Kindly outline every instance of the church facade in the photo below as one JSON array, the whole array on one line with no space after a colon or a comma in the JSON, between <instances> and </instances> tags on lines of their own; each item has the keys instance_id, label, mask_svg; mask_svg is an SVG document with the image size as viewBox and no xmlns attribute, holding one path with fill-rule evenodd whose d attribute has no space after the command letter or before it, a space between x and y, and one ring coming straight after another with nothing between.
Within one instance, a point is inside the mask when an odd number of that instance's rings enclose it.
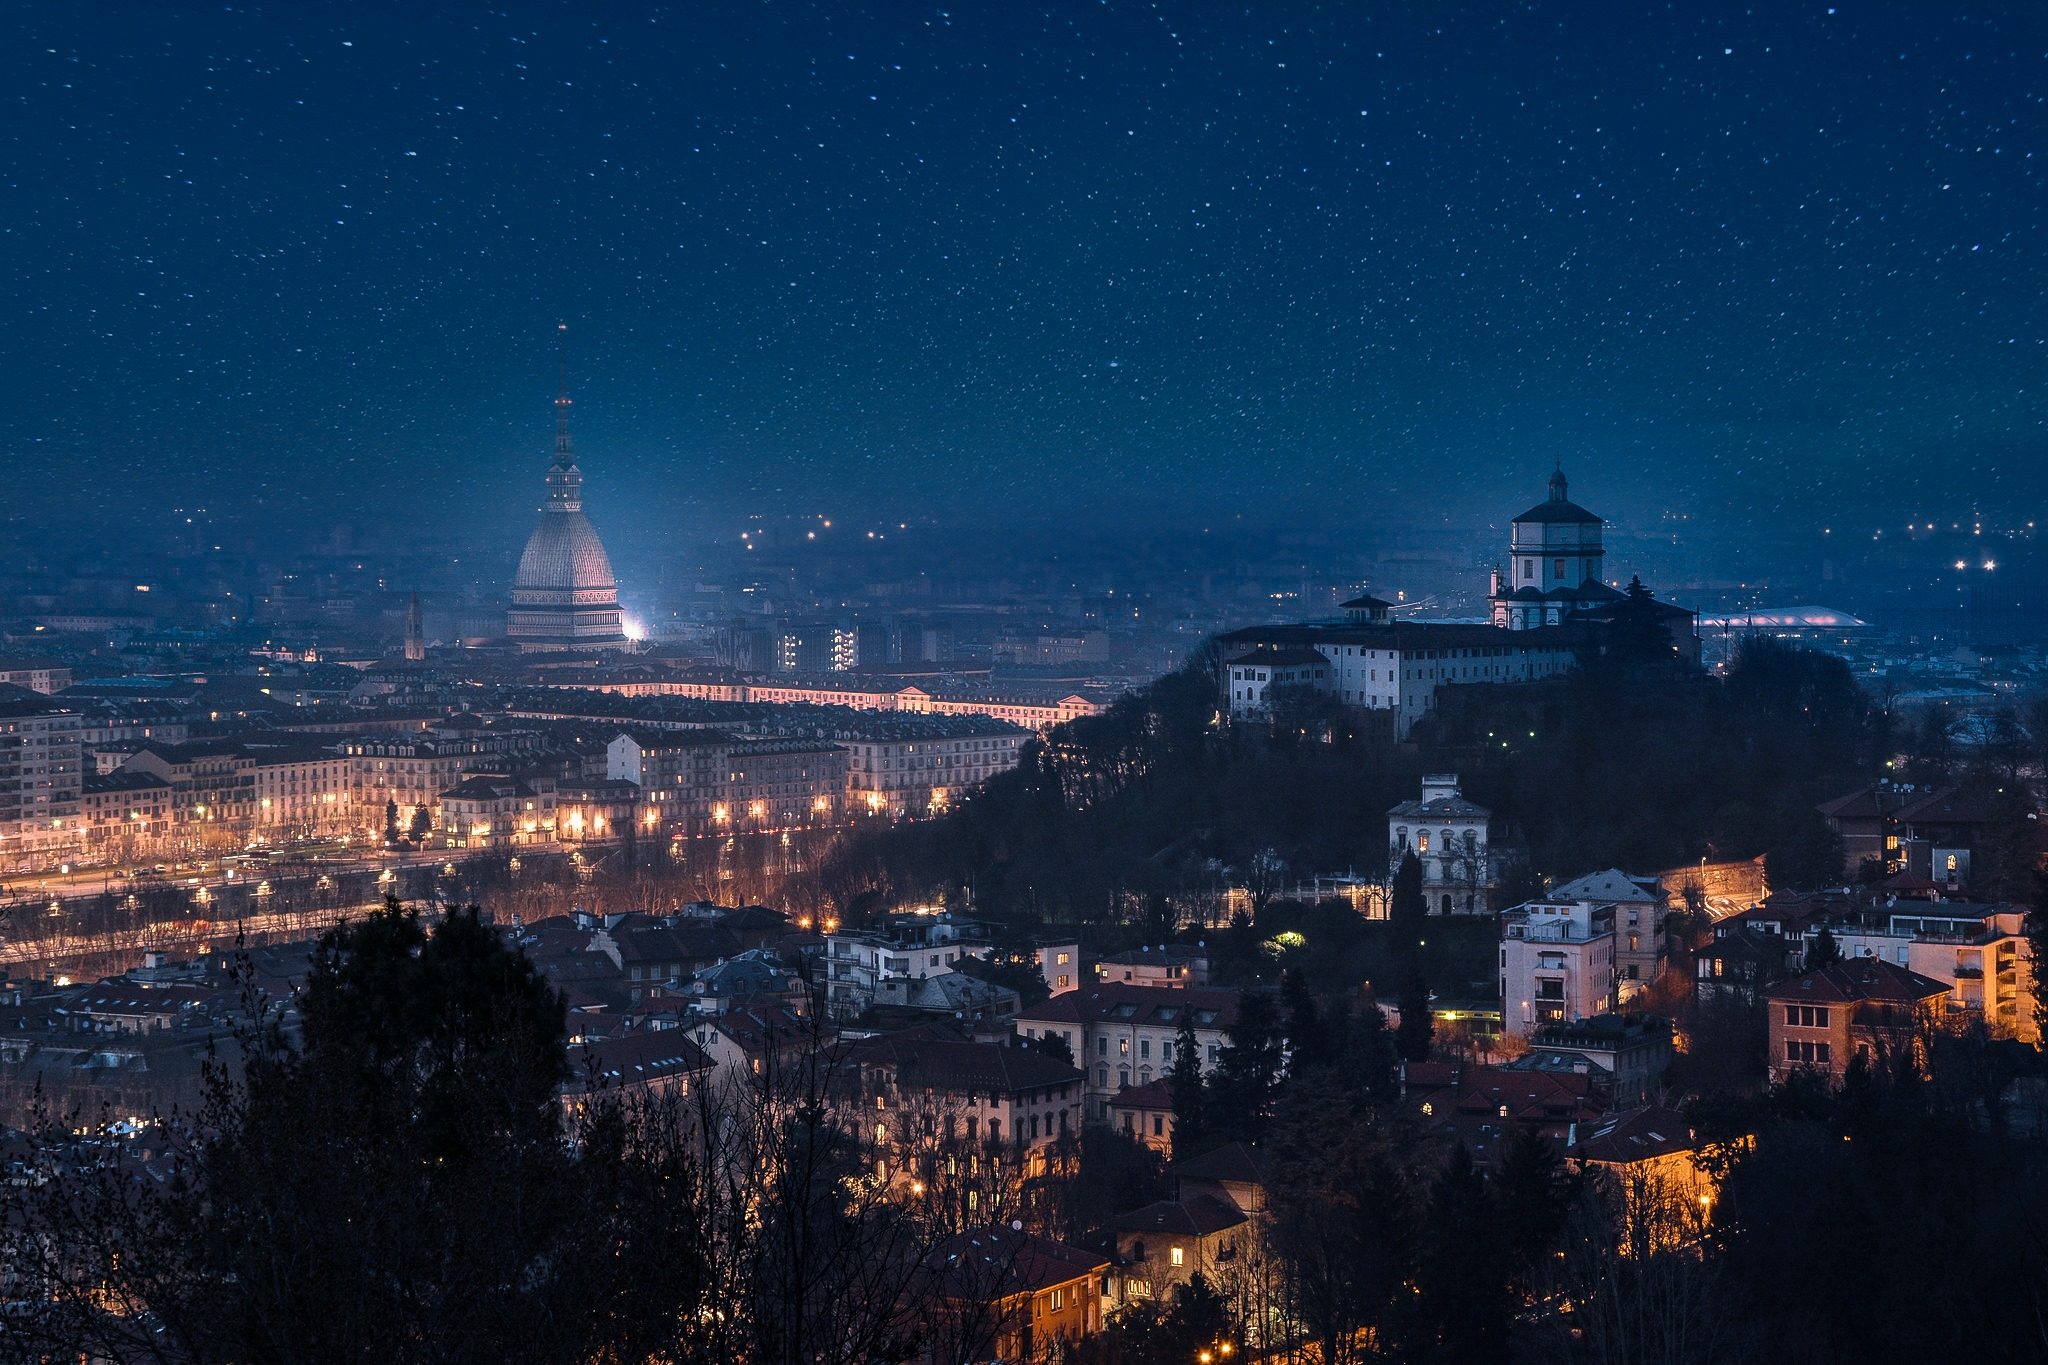
<instances>
[{"instance_id":1,"label":"church facade","mask_svg":"<svg viewBox=\"0 0 2048 1365\"><path fill-rule=\"evenodd\" d=\"M1562 624L1576 611L1612 608L1624 595L1602 581L1604 519L1568 500L1568 483L1560 467L1549 477L1547 498L1512 521L1507 570L1494 570L1490 596L1493 625L1517 631Z\"/></svg>"}]
</instances>

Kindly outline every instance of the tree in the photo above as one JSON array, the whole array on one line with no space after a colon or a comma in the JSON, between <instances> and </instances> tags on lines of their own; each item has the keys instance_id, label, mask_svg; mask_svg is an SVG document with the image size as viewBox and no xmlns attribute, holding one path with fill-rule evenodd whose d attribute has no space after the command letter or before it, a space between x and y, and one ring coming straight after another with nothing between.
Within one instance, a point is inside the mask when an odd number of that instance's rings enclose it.
<instances>
[{"instance_id":1,"label":"tree","mask_svg":"<svg viewBox=\"0 0 2048 1365\"><path fill-rule=\"evenodd\" d=\"M416 808L409 824L408 834L411 841L416 845L423 845L431 834L433 826L432 818L426 807L423 805Z\"/></svg>"},{"instance_id":2,"label":"tree","mask_svg":"<svg viewBox=\"0 0 2048 1365\"><path fill-rule=\"evenodd\" d=\"M387 799L385 811L385 827L384 840L387 845L395 845L400 839L399 811L395 798Z\"/></svg>"},{"instance_id":3,"label":"tree","mask_svg":"<svg viewBox=\"0 0 2048 1365\"><path fill-rule=\"evenodd\" d=\"M1396 1043L1402 1058L1410 1062L1428 1061L1434 1034L1434 1021L1429 987L1419 967L1411 967L1400 992L1400 1021L1396 1034Z\"/></svg>"},{"instance_id":4,"label":"tree","mask_svg":"<svg viewBox=\"0 0 2048 1365\"><path fill-rule=\"evenodd\" d=\"M1807 944L1803 966L1809 971L1839 963L1842 959L1840 948L1829 927L1824 924Z\"/></svg>"},{"instance_id":5,"label":"tree","mask_svg":"<svg viewBox=\"0 0 2048 1365\"><path fill-rule=\"evenodd\" d=\"M1530 1294L1540 1291L1539 1281L1560 1235L1581 1181L1568 1170L1553 1141L1536 1129L1517 1125L1505 1141L1495 1188L1510 1267Z\"/></svg>"},{"instance_id":6,"label":"tree","mask_svg":"<svg viewBox=\"0 0 2048 1365\"><path fill-rule=\"evenodd\" d=\"M1452 1150L1431 1192L1423 1251L1417 1269L1413 1358L1453 1365L1490 1365L1507 1357L1510 1310L1508 1254L1493 1196L1467 1148L1461 1142Z\"/></svg>"},{"instance_id":7,"label":"tree","mask_svg":"<svg viewBox=\"0 0 2048 1365\"><path fill-rule=\"evenodd\" d=\"M1075 1062L1072 1048L1063 1035L1048 1029L1038 1038L1031 1040L1030 1046L1043 1053L1071 1065Z\"/></svg>"},{"instance_id":8,"label":"tree","mask_svg":"<svg viewBox=\"0 0 2048 1365\"><path fill-rule=\"evenodd\" d=\"M1174 1117L1173 1151L1177 1161L1203 1153L1210 1145L1206 1122L1205 1101L1206 1097L1199 1041L1195 1032L1192 1013L1184 1010L1177 1027L1173 1059L1168 1074L1168 1085Z\"/></svg>"},{"instance_id":9,"label":"tree","mask_svg":"<svg viewBox=\"0 0 2048 1365\"><path fill-rule=\"evenodd\" d=\"M1287 1012L1286 1033L1291 1056L1291 1064L1296 1070L1334 1060L1331 1032L1323 1019L1320 1007L1299 968L1290 968L1282 978L1281 995Z\"/></svg>"},{"instance_id":10,"label":"tree","mask_svg":"<svg viewBox=\"0 0 2048 1365\"><path fill-rule=\"evenodd\" d=\"M1404 945L1411 946L1420 940L1425 928L1427 905L1422 887L1422 868L1414 850L1408 850L1401 857L1393 876L1389 907L1389 918L1398 938Z\"/></svg>"},{"instance_id":11,"label":"tree","mask_svg":"<svg viewBox=\"0 0 2048 1365\"><path fill-rule=\"evenodd\" d=\"M1212 1134L1256 1144L1269 1117L1284 1058L1283 1040L1278 1015L1270 996L1260 991L1243 992L1211 1085L1215 1105L1208 1117Z\"/></svg>"}]
</instances>

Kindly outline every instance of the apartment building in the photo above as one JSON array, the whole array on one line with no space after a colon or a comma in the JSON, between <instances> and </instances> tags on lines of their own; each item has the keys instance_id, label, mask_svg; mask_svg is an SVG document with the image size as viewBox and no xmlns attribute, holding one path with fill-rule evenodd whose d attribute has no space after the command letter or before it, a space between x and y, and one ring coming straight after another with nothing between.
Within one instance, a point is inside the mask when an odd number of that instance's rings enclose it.
<instances>
[{"instance_id":1,"label":"apartment building","mask_svg":"<svg viewBox=\"0 0 2048 1365\"><path fill-rule=\"evenodd\" d=\"M1503 1032L1525 1038L1541 1026L1591 1017L1612 1009L1616 998L1615 906L1590 902L1546 900L1523 905L1503 915L1499 956Z\"/></svg>"},{"instance_id":2,"label":"apartment building","mask_svg":"<svg viewBox=\"0 0 2048 1365\"><path fill-rule=\"evenodd\" d=\"M1103 982L1059 994L1018 1012L1016 1030L1027 1039L1060 1037L1087 1074L1089 1118L1108 1121L1110 1100L1122 1090L1165 1077L1174 1065L1176 1040L1183 1021L1192 1021L1201 1065L1205 1072L1218 1061L1235 1021L1240 996L1237 990L1205 987L1166 987Z\"/></svg>"}]
</instances>

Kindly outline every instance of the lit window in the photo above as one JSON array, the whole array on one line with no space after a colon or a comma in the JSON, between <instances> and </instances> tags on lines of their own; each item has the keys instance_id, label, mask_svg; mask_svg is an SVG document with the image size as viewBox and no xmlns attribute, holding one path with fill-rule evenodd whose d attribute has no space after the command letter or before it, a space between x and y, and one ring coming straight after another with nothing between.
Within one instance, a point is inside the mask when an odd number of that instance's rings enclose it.
<instances>
[{"instance_id":1,"label":"lit window","mask_svg":"<svg viewBox=\"0 0 2048 1365\"><path fill-rule=\"evenodd\" d=\"M1176 1245L1170 1248L1170 1264L1175 1267L1182 1267L1185 1263L1185 1252L1182 1246Z\"/></svg>"}]
</instances>

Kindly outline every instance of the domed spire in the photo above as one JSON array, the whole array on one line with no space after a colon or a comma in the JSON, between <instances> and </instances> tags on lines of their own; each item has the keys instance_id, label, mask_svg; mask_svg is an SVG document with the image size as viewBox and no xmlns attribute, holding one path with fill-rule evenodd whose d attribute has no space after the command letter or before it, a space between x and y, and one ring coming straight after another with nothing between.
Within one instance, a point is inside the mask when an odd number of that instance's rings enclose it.
<instances>
[{"instance_id":1,"label":"domed spire","mask_svg":"<svg viewBox=\"0 0 2048 1365\"><path fill-rule=\"evenodd\" d=\"M558 326L558 382L555 453L546 473L547 497L540 520L524 548L512 587L508 632L525 649L624 648L616 581L602 542L583 513L581 472L575 461L569 426L570 401L566 380L566 323Z\"/></svg>"},{"instance_id":2,"label":"domed spire","mask_svg":"<svg viewBox=\"0 0 2048 1365\"><path fill-rule=\"evenodd\" d=\"M1551 502L1567 502L1567 481L1559 461L1548 481L1548 497Z\"/></svg>"},{"instance_id":3,"label":"domed spire","mask_svg":"<svg viewBox=\"0 0 2048 1365\"><path fill-rule=\"evenodd\" d=\"M555 455L546 476L548 508L580 513L582 507L580 490L582 479L574 455L569 423L571 403L566 384L566 324L558 324L558 394L554 401L556 416Z\"/></svg>"}]
</instances>

